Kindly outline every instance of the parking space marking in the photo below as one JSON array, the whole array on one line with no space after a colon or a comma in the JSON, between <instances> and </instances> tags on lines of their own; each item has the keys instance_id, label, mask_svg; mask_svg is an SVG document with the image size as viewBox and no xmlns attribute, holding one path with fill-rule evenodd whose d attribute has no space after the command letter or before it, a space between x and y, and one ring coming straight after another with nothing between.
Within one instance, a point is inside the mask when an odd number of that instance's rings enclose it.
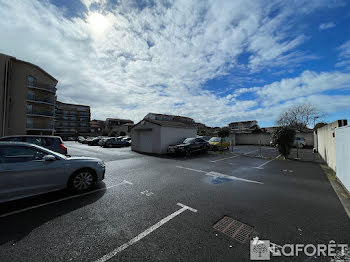
<instances>
[{"instance_id":1,"label":"parking space marking","mask_svg":"<svg viewBox=\"0 0 350 262\"><path fill-rule=\"evenodd\" d=\"M29 207L15 211L7 213L0 215L0 218L6 217L12 215L24 212L30 210L45 206L52 204L57 203L71 199L77 198L83 196L91 194L108 189L126 184L132 185L134 183L125 180L124 181L118 184L114 185L104 188L102 188L91 191L85 193L64 198L56 200L41 204Z\"/></svg>"},{"instance_id":2,"label":"parking space marking","mask_svg":"<svg viewBox=\"0 0 350 262\"><path fill-rule=\"evenodd\" d=\"M136 243L169 221L182 213L187 210L191 211L192 212L197 212L197 210L183 204L179 203L176 204L182 208L178 210L166 217L161 220L157 223L135 237L126 243L120 246L114 250L97 260L94 262L105 262L124 250L130 246Z\"/></svg>"},{"instance_id":3,"label":"parking space marking","mask_svg":"<svg viewBox=\"0 0 350 262\"><path fill-rule=\"evenodd\" d=\"M177 166L175 167L185 169L196 172L207 173L207 171L205 171L194 169L181 166Z\"/></svg>"},{"instance_id":4,"label":"parking space marking","mask_svg":"<svg viewBox=\"0 0 350 262\"><path fill-rule=\"evenodd\" d=\"M264 183L257 181L245 179L233 176L227 175L217 172L211 171L209 172L195 169L183 167L181 166L177 166L175 167L180 168L196 172L203 173L204 173L204 175L213 177L218 178L216 177L224 178L232 180L237 180L245 182L260 184L264 184Z\"/></svg>"},{"instance_id":5,"label":"parking space marking","mask_svg":"<svg viewBox=\"0 0 350 262\"><path fill-rule=\"evenodd\" d=\"M239 157L241 155L235 155L235 156L223 158L221 159L215 160L209 161L213 163L220 161L233 158Z\"/></svg>"},{"instance_id":6,"label":"parking space marking","mask_svg":"<svg viewBox=\"0 0 350 262\"><path fill-rule=\"evenodd\" d=\"M281 155L278 155L276 158L269 160L257 167L252 167L258 169L264 169L262 167L271 162L279 158Z\"/></svg>"},{"instance_id":7,"label":"parking space marking","mask_svg":"<svg viewBox=\"0 0 350 262\"><path fill-rule=\"evenodd\" d=\"M215 160L209 161L213 163L220 161L233 158L239 157L241 155L235 155L235 156L223 158L221 159ZM254 152L258 151L258 149L252 151L242 154L243 155L247 155Z\"/></svg>"}]
</instances>

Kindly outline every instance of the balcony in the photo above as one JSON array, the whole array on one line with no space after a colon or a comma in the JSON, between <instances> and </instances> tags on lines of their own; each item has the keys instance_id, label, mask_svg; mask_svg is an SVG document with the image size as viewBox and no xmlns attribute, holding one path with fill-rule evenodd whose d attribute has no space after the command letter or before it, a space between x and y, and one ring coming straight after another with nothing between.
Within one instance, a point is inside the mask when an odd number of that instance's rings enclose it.
<instances>
[{"instance_id":1,"label":"balcony","mask_svg":"<svg viewBox=\"0 0 350 262\"><path fill-rule=\"evenodd\" d=\"M37 82L32 83L28 82L28 88L37 89L44 91L47 91L52 93L56 93L56 87L48 84L37 83Z\"/></svg>"},{"instance_id":2,"label":"balcony","mask_svg":"<svg viewBox=\"0 0 350 262\"><path fill-rule=\"evenodd\" d=\"M54 125L52 124L36 123L26 123L26 129L29 130L52 130L54 129Z\"/></svg>"},{"instance_id":3,"label":"balcony","mask_svg":"<svg viewBox=\"0 0 350 262\"><path fill-rule=\"evenodd\" d=\"M79 112L79 116L88 116L91 114L88 112Z\"/></svg>"},{"instance_id":4,"label":"balcony","mask_svg":"<svg viewBox=\"0 0 350 262\"><path fill-rule=\"evenodd\" d=\"M52 118L54 117L54 113L53 111L43 110L27 109L26 113L29 115L34 116L48 117Z\"/></svg>"},{"instance_id":5,"label":"balcony","mask_svg":"<svg viewBox=\"0 0 350 262\"><path fill-rule=\"evenodd\" d=\"M49 97L33 95L34 94L28 94L27 99L27 101L37 103L42 103L51 105L55 105L55 98L53 97Z\"/></svg>"}]
</instances>

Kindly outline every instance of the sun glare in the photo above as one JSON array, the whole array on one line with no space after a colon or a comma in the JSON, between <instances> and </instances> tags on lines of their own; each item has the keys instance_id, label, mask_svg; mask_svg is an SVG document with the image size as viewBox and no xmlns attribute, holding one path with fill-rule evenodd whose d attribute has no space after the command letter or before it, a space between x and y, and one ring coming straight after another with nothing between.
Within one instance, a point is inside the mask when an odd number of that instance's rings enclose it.
<instances>
[{"instance_id":1,"label":"sun glare","mask_svg":"<svg viewBox=\"0 0 350 262\"><path fill-rule=\"evenodd\" d=\"M99 13L93 13L88 16L88 22L93 32L98 33L102 33L109 27L109 23L108 18Z\"/></svg>"}]
</instances>

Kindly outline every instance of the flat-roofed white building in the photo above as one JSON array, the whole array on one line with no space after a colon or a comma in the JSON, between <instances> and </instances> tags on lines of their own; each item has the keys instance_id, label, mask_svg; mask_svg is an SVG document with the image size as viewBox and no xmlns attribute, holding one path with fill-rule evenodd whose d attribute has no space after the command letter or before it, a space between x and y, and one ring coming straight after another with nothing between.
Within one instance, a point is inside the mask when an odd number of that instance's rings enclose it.
<instances>
[{"instance_id":1,"label":"flat-roofed white building","mask_svg":"<svg viewBox=\"0 0 350 262\"><path fill-rule=\"evenodd\" d=\"M131 147L133 151L145 153L158 154L163 154L167 153L167 149L170 144L174 144L178 142L182 139L190 137L196 137L197 133L197 129L194 123L193 119L186 117L167 115L149 113L144 119L135 125L132 129L131 135L132 141Z\"/></svg>"}]
</instances>

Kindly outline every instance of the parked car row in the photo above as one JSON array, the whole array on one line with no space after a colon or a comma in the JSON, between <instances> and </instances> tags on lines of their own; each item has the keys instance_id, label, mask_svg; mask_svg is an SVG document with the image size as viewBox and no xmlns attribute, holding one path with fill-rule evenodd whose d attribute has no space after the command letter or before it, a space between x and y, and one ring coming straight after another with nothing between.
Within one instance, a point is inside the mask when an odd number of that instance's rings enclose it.
<instances>
[{"instance_id":1,"label":"parked car row","mask_svg":"<svg viewBox=\"0 0 350 262\"><path fill-rule=\"evenodd\" d=\"M217 150L228 149L230 145L230 142L228 137L220 138L220 137L198 136L194 138L185 138L172 145L169 145L168 149L168 153L171 154L178 154L191 155L192 153L199 152L207 153L209 150L213 150L213 151Z\"/></svg>"},{"instance_id":2,"label":"parked car row","mask_svg":"<svg viewBox=\"0 0 350 262\"><path fill-rule=\"evenodd\" d=\"M109 137L97 136L99 137L89 137L85 138L81 136L78 137L78 142L85 144L87 144L90 146L98 146L111 148L114 147L126 147L131 145L131 138L127 136Z\"/></svg>"}]
</instances>

